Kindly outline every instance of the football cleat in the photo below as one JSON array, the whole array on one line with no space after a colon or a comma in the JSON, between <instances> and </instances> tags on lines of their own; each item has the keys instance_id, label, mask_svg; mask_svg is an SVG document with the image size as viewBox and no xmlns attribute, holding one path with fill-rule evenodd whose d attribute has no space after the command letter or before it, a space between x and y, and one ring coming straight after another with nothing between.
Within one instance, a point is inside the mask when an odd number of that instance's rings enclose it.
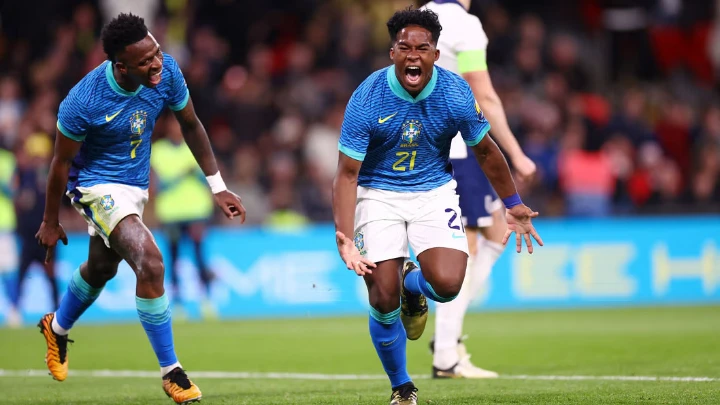
<instances>
[{"instance_id":1,"label":"football cleat","mask_svg":"<svg viewBox=\"0 0 720 405\"><path fill-rule=\"evenodd\" d=\"M433 366L432 377L436 379L449 378L457 378L480 379L497 378L499 374L493 371L483 369L474 365L470 360L471 355L467 351L466 347L462 341L467 337L464 336L458 340L457 352L460 360L457 364L449 369L444 370ZM434 353L434 339L430 343L430 349L431 353Z\"/></svg>"},{"instance_id":2,"label":"football cleat","mask_svg":"<svg viewBox=\"0 0 720 405\"><path fill-rule=\"evenodd\" d=\"M421 294L414 294L407 290L404 285L405 279L410 272L418 268L416 264L410 260L406 260L403 266L401 285L401 320L406 331L408 340L416 340L420 338L424 332L428 316L428 306L426 297Z\"/></svg>"},{"instance_id":3,"label":"football cleat","mask_svg":"<svg viewBox=\"0 0 720 405\"><path fill-rule=\"evenodd\" d=\"M391 398L390 405L417 405L417 395L416 393L418 390L411 381L398 387L392 392Z\"/></svg>"},{"instance_id":4,"label":"football cleat","mask_svg":"<svg viewBox=\"0 0 720 405\"><path fill-rule=\"evenodd\" d=\"M42 317L37 326L39 327L41 332L45 338L47 346L45 361L49 371L53 378L58 381L64 381L68 375L68 363L67 348L68 342L73 343L75 341L70 340L67 335L64 336L56 334L52 329L52 322L55 316L55 313L48 313Z\"/></svg>"},{"instance_id":5,"label":"football cleat","mask_svg":"<svg viewBox=\"0 0 720 405\"><path fill-rule=\"evenodd\" d=\"M437 379L452 378L481 379L498 378L498 373L480 368L474 365L469 361L469 357L464 357L455 366L449 369L445 370L438 369L437 367L433 366L433 378Z\"/></svg>"},{"instance_id":6,"label":"football cleat","mask_svg":"<svg viewBox=\"0 0 720 405\"><path fill-rule=\"evenodd\" d=\"M198 402L202 399L202 394L198 387L190 380L184 370L179 367L177 367L163 377L163 388L168 397L174 400L176 404L188 404Z\"/></svg>"}]
</instances>

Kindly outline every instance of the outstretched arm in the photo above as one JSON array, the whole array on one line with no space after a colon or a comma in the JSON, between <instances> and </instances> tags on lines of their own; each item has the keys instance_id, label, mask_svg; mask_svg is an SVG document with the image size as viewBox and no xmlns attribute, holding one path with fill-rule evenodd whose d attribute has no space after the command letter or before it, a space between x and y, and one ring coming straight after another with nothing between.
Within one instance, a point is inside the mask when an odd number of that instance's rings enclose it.
<instances>
[{"instance_id":1,"label":"outstretched arm","mask_svg":"<svg viewBox=\"0 0 720 405\"><path fill-rule=\"evenodd\" d=\"M477 101L493 129L492 135L508 155L521 179L527 180L533 176L536 170L535 164L525 155L511 130L501 101L493 86L487 66L486 54L488 39L479 20L475 18L467 21L466 34L461 42L457 46L459 71L464 79L468 82Z\"/></svg>"},{"instance_id":2,"label":"outstretched arm","mask_svg":"<svg viewBox=\"0 0 720 405\"><path fill-rule=\"evenodd\" d=\"M357 194L357 185L358 177L362 162L352 159L340 151L337 170L333 183L332 201L333 209L333 214L336 231L340 232L348 236L353 235L355 214L355 209Z\"/></svg>"},{"instance_id":3,"label":"outstretched arm","mask_svg":"<svg viewBox=\"0 0 720 405\"><path fill-rule=\"evenodd\" d=\"M204 127L197 116L193 104L192 99L189 99L186 106L182 109L174 113L180 125L185 140L192 153L203 172L207 176L216 175L219 171L211 145L208 136Z\"/></svg>"},{"instance_id":4,"label":"outstretched arm","mask_svg":"<svg viewBox=\"0 0 720 405\"><path fill-rule=\"evenodd\" d=\"M180 110L174 112L181 128L184 139L201 169L205 175L215 199L216 203L223 211L227 218L233 219L236 216L240 216L243 224L245 220L246 212L241 202L240 197L233 193L228 191L219 171L215 157L206 131L195 112L192 100L188 99L187 104Z\"/></svg>"},{"instance_id":5,"label":"outstretched arm","mask_svg":"<svg viewBox=\"0 0 720 405\"><path fill-rule=\"evenodd\" d=\"M339 152L338 168L333 183L332 203L334 220L336 231L336 241L339 252L348 269L352 270L359 275L370 274L375 265L362 257L353 242L356 199L357 201L357 181L362 162L351 158L343 153Z\"/></svg>"},{"instance_id":6,"label":"outstretched arm","mask_svg":"<svg viewBox=\"0 0 720 405\"><path fill-rule=\"evenodd\" d=\"M542 247L543 243L530 221L539 214L523 204L517 191L510 171L505 158L495 142L490 137L486 136L473 147L474 154L483 171L505 205L507 210L508 229L503 239L504 245L514 231L516 234L516 251L520 252L522 248L521 236L523 234L529 253L534 252L530 236L537 240L538 244Z\"/></svg>"},{"instance_id":7,"label":"outstretched arm","mask_svg":"<svg viewBox=\"0 0 720 405\"><path fill-rule=\"evenodd\" d=\"M47 249L46 258L46 263L52 261L54 254L54 249L58 240L62 240L67 246L68 241L64 230L59 222L59 213L61 200L66 188L70 168L73 160L80 149L82 142L71 139L59 131L61 130L56 130L54 155L50 165L46 190L46 197L43 221L36 235L38 242Z\"/></svg>"},{"instance_id":8,"label":"outstretched arm","mask_svg":"<svg viewBox=\"0 0 720 405\"><path fill-rule=\"evenodd\" d=\"M468 72L462 75L470 85L485 116L490 123L493 129L492 136L499 142L502 147L508 154L513 163L523 176L528 176L533 174L535 170L535 166L531 161L527 162L525 159L529 160L522 150L517 140L510 129L502 103L492 84L488 70Z\"/></svg>"},{"instance_id":9,"label":"outstretched arm","mask_svg":"<svg viewBox=\"0 0 720 405\"><path fill-rule=\"evenodd\" d=\"M476 158L486 176L499 196L504 199L517 194L517 191L508 164L498 146L490 136L484 136L481 141L472 148Z\"/></svg>"}]
</instances>

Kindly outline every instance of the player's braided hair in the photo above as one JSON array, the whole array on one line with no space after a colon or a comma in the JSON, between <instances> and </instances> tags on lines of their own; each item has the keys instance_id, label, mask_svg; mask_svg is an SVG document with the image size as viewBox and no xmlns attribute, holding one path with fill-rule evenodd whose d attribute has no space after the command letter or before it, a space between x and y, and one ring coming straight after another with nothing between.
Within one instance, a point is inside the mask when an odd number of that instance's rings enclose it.
<instances>
[{"instance_id":1,"label":"player's braided hair","mask_svg":"<svg viewBox=\"0 0 720 405\"><path fill-rule=\"evenodd\" d=\"M148 31L143 18L129 13L122 13L110 21L102 30L101 37L104 51L107 55L110 61L115 62L117 53L122 51L127 46L138 42L147 36Z\"/></svg>"},{"instance_id":2,"label":"player's braided hair","mask_svg":"<svg viewBox=\"0 0 720 405\"><path fill-rule=\"evenodd\" d=\"M397 40L397 34L404 28L408 26L415 25L426 29L431 32L433 42L436 46L442 27L439 21L437 14L431 10L427 9L416 9L411 6L406 9L395 12L391 18L387 22L388 31L392 44Z\"/></svg>"}]
</instances>

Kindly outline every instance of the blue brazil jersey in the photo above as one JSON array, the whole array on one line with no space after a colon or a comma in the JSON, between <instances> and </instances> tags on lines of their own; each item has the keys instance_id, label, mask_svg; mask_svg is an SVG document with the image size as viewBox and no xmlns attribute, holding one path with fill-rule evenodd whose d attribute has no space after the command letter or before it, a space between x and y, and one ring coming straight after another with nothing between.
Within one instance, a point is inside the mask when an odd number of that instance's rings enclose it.
<instances>
[{"instance_id":1,"label":"blue brazil jersey","mask_svg":"<svg viewBox=\"0 0 720 405\"><path fill-rule=\"evenodd\" d=\"M154 88L140 87L132 93L120 88L113 75L112 62L106 61L89 73L74 86L59 107L57 127L60 132L67 137L84 143L72 163L67 188L72 190L79 186L85 187L108 183L129 185L147 189L149 184L151 140L152 131L158 117L166 106L175 111L183 109L188 102L189 92L178 64L170 55L163 53L163 66L161 82Z\"/></svg>"},{"instance_id":2,"label":"blue brazil jersey","mask_svg":"<svg viewBox=\"0 0 720 405\"><path fill-rule=\"evenodd\" d=\"M362 162L357 184L364 187L401 192L412 192L432 190L452 180L452 168L449 158L449 151L452 138L460 132L467 145L473 146L479 143L491 128L477 105L470 87L462 77L435 65L430 82L417 97L413 98L401 85L395 74L394 65L372 73L355 91L347 106L339 140L339 150L346 155Z\"/></svg>"}]
</instances>

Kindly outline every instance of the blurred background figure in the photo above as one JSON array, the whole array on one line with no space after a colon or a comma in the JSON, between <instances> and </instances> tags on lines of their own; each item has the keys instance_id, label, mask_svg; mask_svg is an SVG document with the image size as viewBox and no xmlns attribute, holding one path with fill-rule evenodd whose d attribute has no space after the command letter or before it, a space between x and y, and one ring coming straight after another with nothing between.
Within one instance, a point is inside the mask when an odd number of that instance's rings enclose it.
<instances>
[{"instance_id":1,"label":"blurred background figure","mask_svg":"<svg viewBox=\"0 0 720 405\"><path fill-rule=\"evenodd\" d=\"M210 300L210 289L213 274L208 268L202 249L206 225L213 215L214 207L213 197L209 191L205 177L197 164L193 155L183 138L179 125L175 119L164 119L156 126L155 134L164 134L165 138L155 141L152 147L151 166L156 181L155 192L155 215L168 239L169 247L169 254L166 267L170 274L175 315L182 320L184 316L182 290L179 281L179 255L181 243L185 240L191 243L199 278L203 288L202 313L204 317L215 318L215 311Z\"/></svg>"},{"instance_id":2,"label":"blurred background figure","mask_svg":"<svg viewBox=\"0 0 720 405\"><path fill-rule=\"evenodd\" d=\"M13 192L16 161L14 154L0 143L0 286L10 298L15 294L16 284L14 277L17 264L17 254L14 231L16 226L16 220L15 211L13 205ZM9 326L14 327L19 326L21 322L20 315L16 306L11 306L6 313L6 322Z\"/></svg>"},{"instance_id":3,"label":"blurred background figure","mask_svg":"<svg viewBox=\"0 0 720 405\"><path fill-rule=\"evenodd\" d=\"M20 305L24 291L23 287L30 269L33 264L41 266L48 282L50 297L52 297L52 311L59 306L59 290L55 272L55 260L45 263L46 253L44 248L38 244L35 235L42 221L45 204L46 184L53 151L53 141L47 133L41 132L34 132L24 139L17 153L16 184L14 195L14 202L16 217L16 233L20 247L20 258L17 276L17 282L11 296L11 315L8 322L13 326L19 326L21 318Z\"/></svg>"}]
</instances>

